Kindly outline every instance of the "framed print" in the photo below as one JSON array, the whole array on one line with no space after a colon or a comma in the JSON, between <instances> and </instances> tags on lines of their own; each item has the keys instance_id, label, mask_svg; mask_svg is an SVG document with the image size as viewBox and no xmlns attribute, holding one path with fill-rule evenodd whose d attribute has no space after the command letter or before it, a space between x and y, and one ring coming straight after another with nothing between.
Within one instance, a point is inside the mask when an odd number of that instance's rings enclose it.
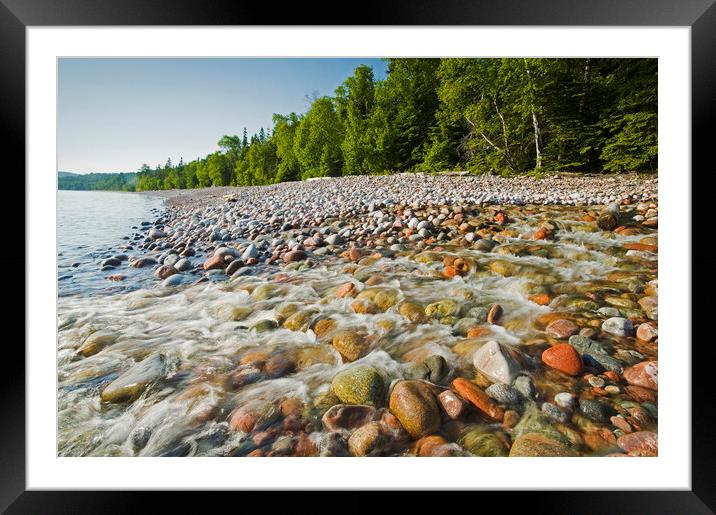
<instances>
[{"instance_id":1,"label":"framed print","mask_svg":"<svg viewBox=\"0 0 716 515\"><path fill-rule=\"evenodd\" d=\"M691 321L705 318L706 302L691 300L691 273L710 265L704 257L691 261L693 223L711 218L692 191L691 168L703 165L711 132L715 8L707 1L682 4L635 2L619 6L560 2L560 9L446 2L440 8L376 6L372 20L364 9L350 26L259 6L217 6L198 15L189 3L175 5L170 15L151 6L126 3L6 2L1 6L5 142L17 161L8 173L26 192L26 252L5 260L13 280L25 269L25 347L10 345L2 392L7 411L0 500L9 513L101 510L134 505L140 490L352 490L354 500L365 490L526 490L513 501L550 510L556 491L566 512L596 512L615 504L625 511L710 513L714 505L707 410L713 389Z\"/></svg>"}]
</instances>

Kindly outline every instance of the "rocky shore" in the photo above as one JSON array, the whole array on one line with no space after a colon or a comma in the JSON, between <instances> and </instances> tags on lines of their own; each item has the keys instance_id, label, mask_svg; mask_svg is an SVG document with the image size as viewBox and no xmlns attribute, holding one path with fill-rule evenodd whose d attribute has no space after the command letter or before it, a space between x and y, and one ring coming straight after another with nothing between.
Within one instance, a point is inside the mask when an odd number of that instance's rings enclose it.
<instances>
[{"instance_id":1,"label":"rocky shore","mask_svg":"<svg viewBox=\"0 0 716 515\"><path fill-rule=\"evenodd\" d=\"M657 454L658 386L658 228L657 179L632 176L550 176L546 178L402 174L389 176L332 178L259 187L152 192L166 196L168 207L156 220L143 222L115 254L98 263L98 271L114 282L130 280L128 269L154 275L158 287L106 301L111 314L102 314L102 300L93 300L93 320L82 317L91 304L78 300L60 307L60 406L71 413L82 408L106 421L79 439L76 416L61 429L61 455L374 456L653 456ZM109 431L115 438L100 444L96 437ZM127 428L118 438L115 418ZM170 410L172 422L159 419Z\"/></svg>"}]
</instances>

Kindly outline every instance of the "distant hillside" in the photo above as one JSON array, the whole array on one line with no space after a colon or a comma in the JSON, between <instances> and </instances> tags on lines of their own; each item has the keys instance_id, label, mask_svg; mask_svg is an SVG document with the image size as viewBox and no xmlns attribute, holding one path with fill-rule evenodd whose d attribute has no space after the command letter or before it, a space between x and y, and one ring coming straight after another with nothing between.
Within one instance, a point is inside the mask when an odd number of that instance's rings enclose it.
<instances>
[{"instance_id":1,"label":"distant hillside","mask_svg":"<svg viewBox=\"0 0 716 515\"><path fill-rule=\"evenodd\" d=\"M100 173L78 174L70 172L58 171L58 190L96 190L119 191L134 191L137 183L137 173Z\"/></svg>"}]
</instances>

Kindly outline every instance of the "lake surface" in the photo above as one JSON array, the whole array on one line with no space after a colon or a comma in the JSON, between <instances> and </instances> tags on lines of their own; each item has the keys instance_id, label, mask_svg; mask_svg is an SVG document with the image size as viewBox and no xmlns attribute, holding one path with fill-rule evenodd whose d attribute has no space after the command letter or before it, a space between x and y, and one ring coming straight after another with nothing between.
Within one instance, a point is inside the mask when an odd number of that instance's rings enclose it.
<instances>
[{"instance_id":1,"label":"lake surface","mask_svg":"<svg viewBox=\"0 0 716 515\"><path fill-rule=\"evenodd\" d=\"M125 242L142 221L151 221L157 217L163 206L163 198L126 192L84 191L58 191L57 202L58 231L57 238L59 295L111 293L118 289L125 289L129 285L117 285L107 280L108 273L100 272L100 264L102 260L119 253L118 246Z\"/></svg>"}]
</instances>

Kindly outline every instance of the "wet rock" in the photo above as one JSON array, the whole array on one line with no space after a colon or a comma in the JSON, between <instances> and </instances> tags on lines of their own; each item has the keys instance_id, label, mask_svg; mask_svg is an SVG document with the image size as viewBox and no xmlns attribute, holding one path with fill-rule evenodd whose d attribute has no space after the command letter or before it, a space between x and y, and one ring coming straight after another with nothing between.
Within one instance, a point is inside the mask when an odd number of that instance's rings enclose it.
<instances>
[{"instance_id":1,"label":"wet rock","mask_svg":"<svg viewBox=\"0 0 716 515\"><path fill-rule=\"evenodd\" d=\"M350 432L378 418L378 412L373 406L365 405L350 405L341 404L330 407L324 414L322 418L323 427L328 431L339 431Z\"/></svg>"},{"instance_id":2,"label":"wet rock","mask_svg":"<svg viewBox=\"0 0 716 515\"><path fill-rule=\"evenodd\" d=\"M325 433L321 438L319 445L319 455L322 457L343 457L350 456L348 449L348 444L341 434L334 432L329 433Z\"/></svg>"},{"instance_id":3,"label":"wet rock","mask_svg":"<svg viewBox=\"0 0 716 515\"><path fill-rule=\"evenodd\" d=\"M506 346L495 341L490 341L475 352L473 359L473 364L476 369L494 381L506 384L510 384L521 371L521 367L517 361L513 358L509 350Z\"/></svg>"},{"instance_id":4,"label":"wet rock","mask_svg":"<svg viewBox=\"0 0 716 515\"><path fill-rule=\"evenodd\" d=\"M652 403L656 404L658 401L658 395L657 391L651 389L633 385L629 385L624 388L626 394L636 401L642 403Z\"/></svg>"},{"instance_id":5,"label":"wet rock","mask_svg":"<svg viewBox=\"0 0 716 515\"><path fill-rule=\"evenodd\" d=\"M469 431L459 440L459 444L467 451L474 456L487 457L504 457L508 456L508 449L504 442L493 433L487 433L483 430L478 428Z\"/></svg>"},{"instance_id":6,"label":"wet rock","mask_svg":"<svg viewBox=\"0 0 716 515\"><path fill-rule=\"evenodd\" d=\"M179 272L173 266L169 265L162 265L156 269L154 273L154 277L161 280L166 279L171 276Z\"/></svg>"},{"instance_id":7,"label":"wet rock","mask_svg":"<svg viewBox=\"0 0 716 515\"><path fill-rule=\"evenodd\" d=\"M350 282L345 283L338 288L335 293L336 297L341 298L354 296L356 293L356 288L354 284Z\"/></svg>"},{"instance_id":8,"label":"wet rock","mask_svg":"<svg viewBox=\"0 0 716 515\"><path fill-rule=\"evenodd\" d=\"M162 283L162 287L172 287L177 286L183 283L184 279L182 275L178 274L173 274L166 278Z\"/></svg>"},{"instance_id":9,"label":"wet rock","mask_svg":"<svg viewBox=\"0 0 716 515\"><path fill-rule=\"evenodd\" d=\"M285 263L289 263L298 262L306 259L307 257L306 253L301 250L295 250L285 253L282 258Z\"/></svg>"},{"instance_id":10,"label":"wet rock","mask_svg":"<svg viewBox=\"0 0 716 515\"><path fill-rule=\"evenodd\" d=\"M163 376L166 359L162 354L156 353L135 364L104 388L101 393L101 399L106 402L115 403L128 402L132 402L138 398L150 385L158 380Z\"/></svg>"},{"instance_id":11,"label":"wet rock","mask_svg":"<svg viewBox=\"0 0 716 515\"><path fill-rule=\"evenodd\" d=\"M568 414L559 409L557 406L548 402L544 402L541 407L541 410L545 415L554 420L558 422L565 423L569 420Z\"/></svg>"},{"instance_id":12,"label":"wet rock","mask_svg":"<svg viewBox=\"0 0 716 515\"><path fill-rule=\"evenodd\" d=\"M321 319L314 323L313 330L317 337L322 337L326 335L335 329L337 325L335 320L331 319Z\"/></svg>"},{"instance_id":13,"label":"wet rock","mask_svg":"<svg viewBox=\"0 0 716 515\"><path fill-rule=\"evenodd\" d=\"M203 265L204 270L224 270L225 266L224 256L219 256L213 255L206 260Z\"/></svg>"},{"instance_id":14,"label":"wet rock","mask_svg":"<svg viewBox=\"0 0 716 515\"><path fill-rule=\"evenodd\" d=\"M576 400L575 395L569 392L561 392L556 394L554 398L555 403L559 406L565 409L572 411L574 408Z\"/></svg>"},{"instance_id":15,"label":"wet rock","mask_svg":"<svg viewBox=\"0 0 716 515\"><path fill-rule=\"evenodd\" d=\"M593 340L588 337L580 335L574 335L569 338L569 344L572 345L579 354L592 354L596 353L603 354L607 354L611 352L612 348L609 344Z\"/></svg>"},{"instance_id":16,"label":"wet rock","mask_svg":"<svg viewBox=\"0 0 716 515\"><path fill-rule=\"evenodd\" d=\"M432 355L425 359L423 363L427 369L428 373L425 378L434 383L439 383L449 374L449 367L445 359L439 355Z\"/></svg>"},{"instance_id":17,"label":"wet rock","mask_svg":"<svg viewBox=\"0 0 716 515\"><path fill-rule=\"evenodd\" d=\"M440 414L437 402L431 389L424 382L405 380L397 383L393 388L389 402L389 409L397 418L408 433L415 439L437 431L440 426Z\"/></svg>"},{"instance_id":18,"label":"wet rock","mask_svg":"<svg viewBox=\"0 0 716 515\"><path fill-rule=\"evenodd\" d=\"M332 389L335 394L343 403L348 404L366 405L379 406L383 404L385 393L385 386L383 378L375 368L370 366L361 365L351 367L340 372L333 377L332 384Z\"/></svg>"},{"instance_id":19,"label":"wet rock","mask_svg":"<svg viewBox=\"0 0 716 515\"><path fill-rule=\"evenodd\" d=\"M452 384L453 389L463 398L470 402L474 406L490 418L497 421L501 421L504 416L504 410L497 405L492 399L475 384L463 378L456 378Z\"/></svg>"},{"instance_id":20,"label":"wet rock","mask_svg":"<svg viewBox=\"0 0 716 515\"><path fill-rule=\"evenodd\" d=\"M549 335L559 339L566 339L577 334L579 330L578 326L569 320L563 319L559 319L553 321L546 326L546 331Z\"/></svg>"},{"instance_id":21,"label":"wet rock","mask_svg":"<svg viewBox=\"0 0 716 515\"><path fill-rule=\"evenodd\" d=\"M119 336L116 334L104 331L96 331L88 336L77 351L77 353L85 357L88 357L96 354L109 345L113 344Z\"/></svg>"},{"instance_id":22,"label":"wet rock","mask_svg":"<svg viewBox=\"0 0 716 515\"><path fill-rule=\"evenodd\" d=\"M227 275L231 276L244 266L244 262L243 261L239 259L235 259L227 266L225 272Z\"/></svg>"},{"instance_id":23,"label":"wet rock","mask_svg":"<svg viewBox=\"0 0 716 515\"><path fill-rule=\"evenodd\" d=\"M521 393L512 386L500 383L496 383L489 386L485 391L486 394L502 405L511 405L518 404L522 399Z\"/></svg>"},{"instance_id":24,"label":"wet rock","mask_svg":"<svg viewBox=\"0 0 716 515\"><path fill-rule=\"evenodd\" d=\"M499 304L494 304L490 309L487 316L487 323L491 324L495 324L502 318L504 310Z\"/></svg>"},{"instance_id":25,"label":"wet rock","mask_svg":"<svg viewBox=\"0 0 716 515\"><path fill-rule=\"evenodd\" d=\"M174 265L175 269L181 272L190 270L192 269L192 265L190 260L185 258L181 259L179 259Z\"/></svg>"},{"instance_id":26,"label":"wet rock","mask_svg":"<svg viewBox=\"0 0 716 515\"><path fill-rule=\"evenodd\" d=\"M509 457L575 457L580 455L577 452L563 444L550 439L540 434L532 433L527 433L516 439L510 450Z\"/></svg>"},{"instance_id":27,"label":"wet rock","mask_svg":"<svg viewBox=\"0 0 716 515\"><path fill-rule=\"evenodd\" d=\"M374 304L377 306L380 311L386 311L392 307L397 301L398 295L398 291L394 289L383 289L377 293L373 299Z\"/></svg>"},{"instance_id":28,"label":"wet rock","mask_svg":"<svg viewBox=\"0 0 716 515\"><path fill-rule=\"evenodd\" d=\"M654 390L658 389L658 361L646 361L625 369L623 375L625 380L631 385L637 386Z\"/></svg>"},{"instance_id":29,"label":"wet rock","mask_svg":"<svg viewBox=\"0 0 716 515\"><path fill-rule=\"evenodd\" d=\"M603 423L607 422L613 414L613 409L599 401L587 399L580 401L580 410L583 415L596 422Z\"/></svg>"},{"instance_id":30,"label":"wet rock","mask_svg":"<svg viewBox=\"0 0 716 515\"><path fill-rule=\"evenodd\" d=\"M305 332L309 327L316 313L314 310L304 310L303 311L299 311L289 316L283 324L283 328L293 331L301 331Z\"/></svg>"},{"instance_id":31,"label":"wet rock","mask_svg":"<svg viewBox=\"0 0 716 515\"><path fill-rule=\"evenodd\" d=\"M278 285L269 283L265 283L257 286L251 293L251 299L258 301L268 300L283 293L283 290Z\"/></svg>"},{"instance_id":32,"label":"wet rock","mask_svg":"<svg viewBox=\"0 0 716 515\"><path fill-rule=\"evenodd\" d=\"M258 258L259 256L258 250L254 244L249 244L248 246L241 255L241 259L244 261L248 261L250 259L254 258Z\"/></svg>"},{"instance_id":33,"label":"wet rock","mask_svg":"<svg viewBox=\"0 0 716 515\"><path fill-rule=\"evenodd\" d=\"M150 239L155 240L166 237L166 233L163 231L159 229L154 228L149 230L148 236Z\"/></svg>"},{"instance_id":34,"label":"wet rock","mask_svg":"<svg viewBox=\"0 0 716 515\"><path fill-rule=\"evenodd\" d=\"M439 394L438 399L445 413L452 419L458 419L464 414L467 407L467 403L453 391L449 390L445 390Z\"/></svg>"},{"instance_id":35,"label":"wet rock","mask_svg":"<svg viewBox=\"0 0 716 515\"><path fill-rule=\"evenodd\" d=\"M602 325L602 330L607 333L617 336L632 336L634 332L632 321L626 318L617 317L613 317L604 321Z\"/></svg>"},{"instance_id":36,"label":"wet rock","mask_svg":"<svg viewBox=\"0 0 716 515\"><path fill-rule=\"evenodd\" d=\"M148 257L142 257L131 262L130 265L135 268L143 268L147 266L152 266L158 263L154 258Z\"/></svg>"},{"instance_id":37,"label":"wet rock","mask_svg":"<svg viewBox=\"0 0 716 515\"><path fill-rule=\"evenodd\" d=\"M554 369L571 376L579 375L582 371L583 367L581 358L575 349L569 344L564 343L554 346L544 351L542 355L542 361L548 366Z\"/></svg>"},{"instance_id":38,"label":"wet rock","mask_svg":"<svg viewBox=\"0 0 716 515\"><path fill-rule=\"evenodd\" d=\"M249 329L258 333L261 333L273 330L278 328L278 321L271 319L262 319L253 324Z\"/></svg>"},{"instance_id":39,"label":"wet rock","mask_svg":"<svg viewBox=\"0 0 716 515\"><path fill-rule=\"evenodd\" d=\"M400 304L398 309L399 313L413 323L425 323L427 320L424 309L417 304L410 302L404 302Z\"/></svg>"},{"instance_id":40,"label":"wet rock","mask_svg":"<svg viewBox=\"0 0 716 515\"><path fill-rule=\"evenodd\" d=\"M282 377L285 375L294 371L296 366L295 361L284 355L276 355L269 358L265 363L263 371L269 378L275 378Z\"/></svg>"},{"instance_id":41,"label":"wet rock","mask_svg":"<svg viewBox=\"0 0 716 515\"><path fill-rule=\"evenodd\" d=\"M100 265L102 267L116 267L121 265L121 261L119 259L113 258L108 258L104 260L103 260Z\"/></svg>"},{"instance_id":42,"label":"wet rock","mask_svg":"<svg viewBox=\"0 0 716 515\"><path fill-rule=\"evenodd\" d=\"M525 434L534 433L539 434L553 441L569 446L573 445L569 438L559 431L552 420L548 417L537 407L535 403L530 403L527 407L522 417L519 422L514 428L512 432L512 438L514 440Z\"/></svg>"},{"instance_id":43,"label":"wet rock","mask_svg":"<svg viewBox=\"0 0 716 515\"><path fill-rule=\"evenodd\" d=\"M617 440L617 444L626 452L633 456L646 456L653 457L658 455L658 437L656 433L647 431L640 431L621 436Z\"/></svg>"},{"instance_id":44,"label":"wet rock","mask_svg":"<svg viewBox=\"0 0 716 515\"><path fill-rule=\"evenodd\" d=\"M415 454L419 457L432 457L441 455L440 448L448 444L448 442L441 435L430 435L421 438L415 443L414 450Z\"/></svg>"},{"instance_id":45,"label":"wet rock","mask_svg":"<svg viewBox=\"0 0 716 515\"><path fill-rule=\"evenodd\" d=\"M458 303L449 299L445 299L428 305L425 309L425 314L428 318L435 319L440 319L444 317L455 315L458 311Z\"/></svg>"},{"instance_id":46,"label":"wet rock","mask_svg":"<svg viewBox=\"0 0 716 515\"><path fill-rule=\"evenodd\" d=\"M348 446L350 454L354 456L367 456L377 454L383 448L386 443L386 439L381 429L381 424L378 422L370 422L354 431L348 440Z\"/></svg>"},{"instance_id":47,"label":"wet rock","mask_svg":"<svg viewBox=\"0 0 716 515\"><path fill-rule=\"evenodd\" d=\"M369 344L366 339L365 336L357 332L348 330L342 330L344 331L339 331L333 336L332 343L333 347L338 351L346 362L351 362L356 360L365 355L369 347Z\"/></svg>"},{"instance_id":48,"label":"wet rock","mask_svg":"<svg viewBox=\"0 0 716 515\"><path fill-rule=\"evenodd\" d=\"M600 370L602 369L620 374L622 373L624 364L620 360L604 354L598 353L594 353L590 354L583 354L583 360L585 365Z\"/></svg>"},{"instance_id":49,"label":"wet rock","mask_svg":"<svg viewBox=\"0 0 716 515\"><path fill-rule=\"evenodd\" d=\"M651 324L647 323L643 323L638 326L636 333L637 338L642 341L648 342L652 341L658 337L658 332L656 328Z\"/></svg>"}]
</instances>

